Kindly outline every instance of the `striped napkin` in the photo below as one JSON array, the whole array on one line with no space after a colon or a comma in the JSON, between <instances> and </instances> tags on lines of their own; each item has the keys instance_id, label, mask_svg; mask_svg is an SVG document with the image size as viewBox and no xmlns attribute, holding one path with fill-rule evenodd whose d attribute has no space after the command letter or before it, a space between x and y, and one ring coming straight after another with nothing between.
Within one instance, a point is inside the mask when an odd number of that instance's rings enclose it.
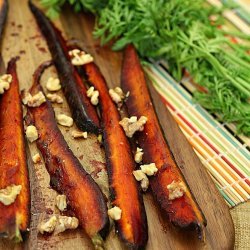
<instances>
[{"instance_id":1,"label":"striped napkin","mask_svg":"<svg viewBox=\"0 0 250 250\"><path fill-rule=\"evenodd\" d=\"M159 94L181 129L213 180L227 203L231 207L250 199L250 139L242 135L235 136L235 127L233 124L221 123L216 120L215 117L210 114L192 99L192 93L195 89L190 76L185 76L180 83L176 82L170 75L167 70L167 64L161 61L153 63L146 67L145 70ZM234 11L226 11L225 16L229 22L227 25L229 27L233 25L245 33L250 34L249 20L250 16L244 8L238 8ZM209 3L218 6L222 3L217 0L208 0ZM250 1L241 1L244 3Z\"/></svg>"}]
</instances>

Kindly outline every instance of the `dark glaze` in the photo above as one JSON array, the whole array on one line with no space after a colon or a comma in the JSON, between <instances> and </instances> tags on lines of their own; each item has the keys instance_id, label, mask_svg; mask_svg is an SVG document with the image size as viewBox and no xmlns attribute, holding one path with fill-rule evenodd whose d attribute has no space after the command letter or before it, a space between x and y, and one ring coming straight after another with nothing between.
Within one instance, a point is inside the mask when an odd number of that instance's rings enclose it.
<instances>
[{"instance_id":1,"label":"dark glaze","mask_svg":"<svg viewBox=\"0 0 250 250\"><path fill-rule=\"evenodd\" d=\"M61 82L64 94L71 109L72 115L75 122L78 127L82 130L98 134L99 130L99 121L97 113L94 106L90 102L86 95L86 88L82 82L80 77L68 58L66 44L59 30L56 29L53 24L42 12L29 1L29 5L31 10L35 17L38 25L47 42L48 47L50 51Z\"/></svg>"},{"instance_id":2,"label":"dark glaze","mask_svg":"<svg viewBox=\"0 0 250 250\"><path fill-rule=\"evenodd\" d=\"M13 58L8 64L7 73L12 75L12 81L10 85L10 89L6 91L3 95L0 95L0 190L14 184L23 186L22 187L21 191L14 202L8 206L3 205L0 201L0 235L12 239L21 240L17 234L18 230L25 232L29 226L30 220L30 193L28 169L26 161L25 142L24 135L23 120L22 107L19 92L19 83L16 71L16 62L17 58Z\"/></svg>"},{"instance_id":3,"label":"dark glaze","mask_svg":"<svg viewBox=\"0 0 250 250\"><path fill-rule=\"evenodd\" d=\"M100 94L101 120L102 124L105 153L106 157L112 204L122 209L122 216L120 220L116 221L116 228L121 239L130 247L134 249L141 249L146 245L148 238L148 231L146 214L142 198L142 195L139 190L139 186L132 173L136 167L131 150L129 142L122 128L119 124L120 119L121 119L116 107L109 95L107 86L105 80L97 66L93 63L90 63L83 66L83 69L88 82L98 90Z\"/></svg>"},{"instance_id":4,"label":"dark glaze","mask_svg":"<svg viewBox=\"0 0 250 250\"><path fill-rule=\"evenodd\" d=\"M173 224L181 228L185 228L191 230L196 229L200 232L201 229L206 223L205 219L189 189L185 193L181 198L178 198L171 201L168 198L168 191L167 186L175 180L185 182L184 178L181 173L177 165L165 139L153 106L146 83L145 77L136 52L132 44L125 49L122 70L122 87L125 92L130 91L130 94L126 103L130 116L134 115L138 117L142 116L146 116L148 119L143 131L137 134L136 138L138 141L140 147L143 148L144 153L143 160L144 164L151 163L155 163L158 169L158 171L156 175L150 179L150 184L154 195L156 199Z\"/></svg>"},{"instance_id":5,"label":"dark glaze","mask_svg":"<svg viewBox=\"0 0 250 250\"><path fill-rule=\"evenodd\" d=\"M68 146L56 123L53 109L49 101L36 108L29 108L27 122L35 125L39 134L39 138L37 141L37 145L43 156L47 170L50 175L51 186L60 193L65 194L68 202L72 210L78 219L81 225L89 236L92 237L99 233L103 238L107 235L109 224L107 213L107 207L101 190L91 177L83 168L78 159L74 155ZM39 84L38 85L40 76L45 67L48 67L49 62L41 66L40 66L34 75L34 83L31 89L31 93L36 93L43 90Z\"/></svg>"}]
</instances>

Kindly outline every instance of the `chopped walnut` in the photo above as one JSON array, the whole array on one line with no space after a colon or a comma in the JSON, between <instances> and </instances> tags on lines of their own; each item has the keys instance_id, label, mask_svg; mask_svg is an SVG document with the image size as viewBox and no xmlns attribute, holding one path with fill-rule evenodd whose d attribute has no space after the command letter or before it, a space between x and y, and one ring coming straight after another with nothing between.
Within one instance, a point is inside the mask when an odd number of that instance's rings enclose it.
<instances>
[{"instance_id":1,"label":"chopped walnut","mask_svg":"<svg viewBox=\"0 0 250 250\"><path fill-rule=\"evenodd\" d=\"M51 102L59 104L63 103L63 98L60 96L56 94L49 94L51 93L47 94L47 97Z\"/></svg>"},{"instance_id":2,"label":"chopped walnut","mask_svg":"<svg viewBox=\"0 0 250 250\"><path fill-rule=\"evenodd\" d=\"M73 119L70 117L64 114L60 114L56 116L56 117L58 124L63 125L61 126L71 127L73 124Z\"/></svg>"},{"instance_id":3,"label":"chopped walnut","mask_svg":"<svg viewBox=\"0 0 250 250\"><path fill-rule=\"evenodd\" d=\"M73 130L71 134L73 138L85 138L86 140L87 136L87 132L77 131L79 130Z\"/></svg>"},{"instance_id":4,"label":"chopped walnut","mask_svg":"<svg viewBox=\"0 0 250 250\"><path fill-rule=\"evenodd\" d=\"M52 233L54 230L58 222L58 220L56 216L54 215L50 217L47 221L43 221L40 223L39 223L38 227L38 231L42 234L44 234L44 232L48 233Z\"/></svg>"},{"instance_id":5,"label":"chopped walnut","mask_svg":"<svg viewBox=\"0 0 250 250\"><path fill-rule=\"evenodd\" d=\"M141 180L141 187L144 192L146 192L149 186L149 180L147 177Z\"/></svg>"},{"instance_id":6,"label":"chopped walnut","mask_svg":"<svg viewBox=\"0 0 250 250\"><path fill-rule=\"evenodd\" d=\"M114 207L108 210L108 214L111 219L116 220L120 220L121 218L122 211L119 207L115 206Z\"/></svg>"},{"instance_id":7,"label":"chopped walnut","mask_svg":"<svg viewBox=\"0 0 250 250\"><path fill-rule=\"evenodd\" d=\"M6 91L4 90L8 90L10 88L10 84L12 81L12 75L10 74L5 74L1 76L0 79L0 94L2 94Z\"/></svg>"},{"instance_id":8,"label":"chopped walnut","mask_svg":"<svg viewBox=\"0 0 250 250\"><path fill-rule=\"evenodd\" d=\"M56 205L57 207L60 211L64 211L66 209L67 205L66 196L64 195L57 195L56 200Z\"/></svg>"},{"instance_id":9,"label":"chopped walnut","mask_svg":"<svg viewBox=\"0 0 250 250\"><path fill-rule=\"evenodd\" d=\"M142 172L142 170L137 170L133 171L133 174L136 180L139 181L140 181L141 186L143 191L145 192L148 188L149 184L149 182L148 178L145 173Z\"/></svg>"},{"instance_id":10,"label":"chopped walnut","mask_svg":"<svg viewBox=\"0 0 250 250\"><path fill-rule=\"evenodd\" d=\"M137 146L136 152L134 158L134 159L136 163L140 163L142 160L143 154L144 154L142 149L138 147Z\"/></svg>"},{"instance_id":11,"label":"chopped walnut","mask_svg":"<svg viewBox=\"0 0 250 250\"><path fill-rule=\"evenodd\" d=\"M22 103L25 105L27 105L30 100L32 99L32 95L30 93L26 91L22 91Z\"/></svg>"},{"instance_id":12,"label":"chopped walnut","mask_svg":"<svg viewBox=\"0 0 250 250\"><path fill-rule=\"evenodd\" d=\"M35 163L39 163L41 161L41 157L40 157L39 153L36 153L32 158L33 162Z\"/></svg>"},{"instance_id":13,"label":"chopped walnut","mask_svg":"<svg viewBox=\"0 0 250 250\"><path fill-rule=\"evenodd\" d=\"M46 99L44 95L40 90L38 93L33 96L29 95L26 95L26 100L24 101L28 103L26 104L30 107L38 107L42 104L46 102Z\"/></svg>"},{"instance_id":14,"label":"chopped walnut","mask_svg":"<svg viewBox=\"0 0 250 250\"><path fill-rule=\"evenodd\" d=\"M147 121L147 117L143 116L140 117L138 121L136 116L131 116L133 117L127 118L127 117L122 119L119 123L123 128L127 137L132 138L135 132L139 131L143 131L144 130L144 126Z\"/></svg>"},{"instance_id":15,"label":"chopped walnut","mask_svg":"<svg viewBox=\"0 0 250 250\"><path fill-rule=\"evenodd\" d=\"M181 181L179 182L173 181L171 184L167 185L167 189L169 190L169 200L173 200L177 198L179 198L183 196L187 189L185 184L183 184L185 183Z\"/></svg>"},{"instance_id":16,"label":"chopped walnut","mask_svg":"<svg viewBox=\"0 0 250 250\"><path fill-rule=\"evenodd\" d=\"M87 97L89 97L91 102L93 105L97 105L99 102L99 98L98 100L99 95L99 91L94 89L94 88L92 85L87 91Z\"/></svg>"},{"instance_id":17,"label":"chopped walnut","mask_svg":"<svg viewBox=\"0 0 250 250\"><path fill-rule=\"evenodd\" d=\"M149 176L151 176L155 174L158 170L155 164L156 163L151 163L149 164L141 165L140 167L143 173L144 173Z\"/></svg>"},{"instance_id":18,"label":"chopped walnut","mask_svg":"<svg viewBox=\"0 0 250 250\"><path fill-rule=\"evenodd\" d=\"M11 185L5 188L6 189L1 189L0 192L0 202L7 206L15 202L17 195L19 195L21 191L22 187L21 185Z\"/></svg>"},{"instance_id":19,"label":"chopped walnut","mask_svg":"<svg viewBox=\"0 0 250 250\"><path fill-rule=\"evenodd\" d=\"M60 216L52 215L48 220L44 221L43 221L38 225L38 229L41 234L44 234L44 232L51 233L54 231L55 234L59 234L59 233L63 232L68 229L74 229L78 227L79 223L78 219L74 217Z\"/></svg>"},{"instance_id":20,"label":"chopped walnut","mask_svg":"<svg viewBox=\"0 0 250 250\"><path fill-rule=\"evenodd\" d=\"M132 172L134 173L133 174L136 180L139 181L140 181L147 177L145 173L141 170L136 170Z\"/></svg>"},{"instance_id":21,"label":"chopped walnut","mask_svg":"<svg viewBox=\"0 0 250 250\"><path fill-rule=\"evenodd\" d=\"M61 87L60 80L57 78L50 77L47 82L46 84L46 88L50 91L57 91L61 89Z\"/></svg>"},{"instance_id":22,"label":"chopped walnut","mask_svg":"<svg viewBox=\"0 0 250 250\"><path fill-rule=\"evenodd\" d=\"M117 104L121 103L125 98L125 95L120 87L115 87L117 88L111 89L109 90L109 94L112 100Z\"/></svg>"},{"instance_id":23,"label":"chopped walnut","mask_svg":"<svg viewBox=\"0 0 250 250\"><path fill-rule=\"evenodd\" d=\"M60 216L59 215L58 219L54 232L54 234L58 234L67 230L68 229L76 229L79 225L79 221L76 217Z\"/></svg>"},{"instance_id":24,"label":"chopped walnut","mask_svg":"<svg viewBox=\"0 0 250 250\"><path fill-rule=\"evenodd\" d=\"M77 66L87 64L94 61L94 58L89 54L85 53L85 52L78 49L74 49L74 50L69 51L69 55L71 58L71 62L72 64Z\"/></svg>"},{"instance_id":25,"label":"chopped walnut","mask_svg":"<svg viewBox=\"0 0 250 250\"><path fill-rule=\"evenodd\" d=\"M26 136L30 143L31 141L31 143L38 139L38 132L35 126L31 125L27 127L26 130Z\"/></svg>"}]
</instances>

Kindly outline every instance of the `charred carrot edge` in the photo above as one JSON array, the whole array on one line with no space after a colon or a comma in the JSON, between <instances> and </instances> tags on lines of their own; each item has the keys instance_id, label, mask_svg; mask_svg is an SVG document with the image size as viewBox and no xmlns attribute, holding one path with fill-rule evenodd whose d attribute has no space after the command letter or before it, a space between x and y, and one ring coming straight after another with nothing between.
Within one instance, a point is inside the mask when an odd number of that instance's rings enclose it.
<instances>
[{"instance_id":1,"label":"charred carrot edge","mask_svg":"<svg viewBox=\"0 0 250 250\"><path fill-rule=\"evenodd\" d=\"M47 42L50 51L62 85L63 91L72 112L72 115L77 126L82 130L95 133L99 133L99 126L100 128L99 119L96 110L90 102L86 95L86 89L80 77L68 58L66 44L60 32L46 16L35 6L29 1L29 5L31 10L35 17L38 25L41 31Z\"/></svg>"},{"instance_id":2,"label":"charred carrot edge","mask_svg":"<svg viewBox=\"0 0 250 250\"><path fill-rule=\"evenodd\" d=\"M8 1L6 0L0 0L0 36L1 36L4 25L4 24L6 20L8 9Z\"/></svg>"},{"instance_id":3,"label":"charred carrot edge","mask_svg":"<svg viewBox=\"0 0 250 250\"><path fill-rule=\"evenodd\" d=\"M17 58L12 58L8 65L7 74L12 74L12 81L10 85L10 89L0 97L0 174L0 189L3 189L11 185L21 185L22 187L21 191L14 202L8 206L6 206L0 202L0 236L9 238L18 242L23 240L22 239L21 233L27 231L30 221L30 193L28 169L26 161L25 142L24 135L23 120L22 107L19 92L19 83L16 71L16 62Z\"/></svg>"},{"instance_id":4,"label":"charred carrot edge","mask_svg":"<svg viewBox=\"0 0 250 250\"><path fill-rule=\"evenodd\" d=\"M37 141L37 145L44 159L47 170L50 175L51 186L57 191L66 195L69 205L79 220L80 224L95 244L95 242L99 235L104 238L107 235L109 226L109 221L107 213L107 206L103 194L98 186L89 174L85 171L80 163L68 146L56 123L53 109L50 102L47 101L37 108L28 108L28 115L26 120L28 124L32 124L37 128L39 136ZM39 81L41 75L45 68L49 66L49 61L39 67L34 74L34 81L30 91L33 94L42 91Z\"/></svg>"},{"instance_id":5,"label":"charred carrot edge","mask_svg":"<svg viewBox=\"0 0 250 250\"><path fill-rule=\"evenodd\" d=\"M101 112L101 120L103 132L104 145L108 170L108 173L112 203L114 206L118 206L122 211L121 220L115 221L118 234L123 241L130 247L134 249L141 249L147 244L148 234L147 220L144 205L137 181L135 179L132 173L136 167L128 140L123 130L119 124L120 119L121 119L116 107L109 95L108 89L105 80L97 66L93 63L90 63L82 66L86 78L89 84L99 91L99 96Z\"/></svg>"},{"instance_id":6,"label":"charred carrot edge","mask_svg":"<svg viewBox=\"0 0 250 250\"><path fill-rule=\"evenodd\" d=\"M143 149L144 153L143 160L144 163L155 163L158 169L157 174L151 178L150 183L153 194L163 210L164 210L173 224L179 227L191 230L196 229L201 237L201 229L206 223L204 216L192 195L176 163L169 147L165 139L153 106L149 93L142 67L141 67L135 48L130 44L125 50L122 68L121 79L122 88L125 92L130 91L130 94L127 100L126 105L131 116L134 115L138 117L142 116L146 116L148 120L143 131L138 133L136 139L138 139L139 146ZM170 201L167 186L174 181L178 182L182 181L186 184L187 190L182 197Z\"/></svg>"}]
</instances>

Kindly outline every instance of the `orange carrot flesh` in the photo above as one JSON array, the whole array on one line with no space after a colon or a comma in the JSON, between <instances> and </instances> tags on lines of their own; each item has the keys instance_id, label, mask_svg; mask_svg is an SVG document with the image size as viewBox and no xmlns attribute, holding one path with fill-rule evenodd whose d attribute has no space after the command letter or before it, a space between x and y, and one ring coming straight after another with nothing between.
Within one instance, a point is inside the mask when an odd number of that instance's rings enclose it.
<instances>
[{"instance_id":1,"label":"orange carrot flesh","mask_svg":"<svg viewBox=\"0 0 250 250\"><path fill-rule=\"evenodd\" d=\"M157 174L150 179L150 184L153 194L163 210L165 211L172 223L182 228L193 229L200 231L201 227L206 224L204 217L186 184L185 183L187 189L182 197L171 200L169 198L169 189L166 187L174 181L186 183L175 161L168 145L166 142L152 103L146 83L144 73L139 61L136 51L132 45L129 45L125 50L122 71L122 87L125 92L129 91L130 94L126 103L130 116L146 116L148 120L142 132L137 133L136 138L144 153L143 158L143 164L155 163L158 170Z\"/></svg>"},{"instance_id":2,"label":"orange carrot flesh","mask_svg":"<svg viewBox=\"0 0 250 250\"><path fill-rule=\"evenodd\" d=\"M29 115L27 119L28 123L33 124L37 128L39 136L37 141L37 145L43 156L47 170L50 174L51 186L60 193L65 194L71 209L79 220L80 224L91 238L99 234L104 237L108 234L109 222L107 214L107 206L103 194L98 186L89 174L85 171L80 163L68 146L56 123L53 109L49 101L47 101L37 108L29 108ZM34 75L34 83L30 93L34 94L42 90L41 86L38 84L39 76L43 70L42 65Z\"/></svg>"},{"instance_id":3,"label":"orange carrot flesh","mask_svg":"<svg viewBox=\"0 0 250 250\"><path fill-rule=\"evenodd\" d=\"M21 194L17 195L15 202L7 206L0 202L0 234L11 239L18 241L22 240L20 232L25 232L28 228L30 221L30 192L28 170L26 161L25 142L24 137L23 120L22 107L19 92L19 83L16 71L16 57L9 62L8 66L7 73L12 75L12 81L9 89L0 98L0 175L0 189L4 189L11 185L22 185Z\"/></svg>"},{"instance_id":4,"label":"orange carrot flesh","mask_svg":"<svg viewBox=\"0 0 250 250\"><path fill-rule=\"evenodd\" d=\"M98 67L94 63L90 63L83 66L87 79L94 88L99 91L99 96L101 111L101 119L104 138L104 144L108 168L108 172L111 194L112 202L113 206L118 206L122 211L122 216L120 220L116 221L116 224L119 236L131 247L137 249L146 245L148 236L146 215L142 197L139 191L139 186L132 173L136 166L132 155L129 142L122 128L119 124L120 119L121 119L116 107L109 95L106 83Z\"/></svg>"}]
</instances>

